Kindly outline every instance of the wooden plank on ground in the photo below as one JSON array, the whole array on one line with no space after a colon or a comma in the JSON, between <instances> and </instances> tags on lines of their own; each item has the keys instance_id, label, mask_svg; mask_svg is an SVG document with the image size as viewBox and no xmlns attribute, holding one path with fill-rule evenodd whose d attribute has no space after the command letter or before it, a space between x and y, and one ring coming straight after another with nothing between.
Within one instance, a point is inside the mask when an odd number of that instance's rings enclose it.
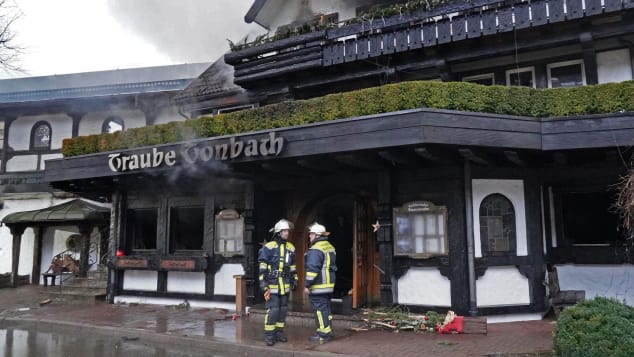
<instances>
[{"instance_id":1,"label":"wooden plank on ground","mask_svg":"<svg viewBox=\"0 0 634 357\"><path fill-rule=\"evenodd\" d=\"M469 317L465 316L463 323L463 334L487 334L487 317Z\"/></svg>"}]
</instances>

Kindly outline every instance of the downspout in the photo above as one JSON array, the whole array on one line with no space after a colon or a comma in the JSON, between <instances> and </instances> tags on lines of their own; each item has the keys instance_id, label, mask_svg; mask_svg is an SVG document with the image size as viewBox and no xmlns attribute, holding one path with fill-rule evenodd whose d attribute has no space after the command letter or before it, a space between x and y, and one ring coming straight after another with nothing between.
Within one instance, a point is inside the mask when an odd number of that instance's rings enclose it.
<instances>
[{"instance_id":1,"label":"downspout","mask_svg":"<svg viewBox=\"0 0 634 357\"><path fill-rule=\"evenodd\" d=\"M180 115L186 120L190 119L190 117L183 112L183 105L178 105L177 108L178 108L177 111L179 115Z\"/></svg>"},{"instance_id":2,"label":"downspout","mask_svg":"<svg viewBox=\"0 0 634 357\"><path fill-rule=\"evenodd\" d=\"M477 315L476 287L475 268L474 243L473 220L472 180L470 162L466 157L464 160L464 183L465 205L466 230L467 246L467 260L469 292L469 313L472 317Z\"/></svg>"}]
</instances>

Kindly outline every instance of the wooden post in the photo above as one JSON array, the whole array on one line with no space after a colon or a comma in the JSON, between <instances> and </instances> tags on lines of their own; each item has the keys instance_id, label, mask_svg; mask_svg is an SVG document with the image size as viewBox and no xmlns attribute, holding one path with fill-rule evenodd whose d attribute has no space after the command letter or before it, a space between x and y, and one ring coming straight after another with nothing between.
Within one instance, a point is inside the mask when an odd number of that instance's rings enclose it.
<instances>
[{"instance_id":1,"label":"wooden post","mask_svg":"<svg viewBox=\"0 0 634 357\"><path fill-rule=\"evenodd\" d=\"M33 259L33 263L31 279L31 284L35 285L39 285L41 270L42 249L43 235L46 228L44 227L34 227L34 238Z\"/></svg>"},{"instance_id":2,"label":"wooden post","mask_svg":"<svg viewBox=\"0 0 634 357\"><path fill-rule=\"evenodd\" d=\"M392 225L392 217L391 176L389 172L381 172L378 176L377 184L378 198L378 208L377 217L381 227L378 232L377 243L379 247L379 263L381 271L380 283L381 305L390 306L394 303L393 298L394 295L392 283L393 271L393 248Z\"/></svg>"},{"instance_id":3,"label":"wooden post","mask_svg":"<svg viewBox=\"0 0 634 357\"><path fill-rule=\"evenodd\" d=\"M26 227L22 226L9 226L10 230L13 237L12 258L11 284L15 289L18 285L18 273L20 252L21 240L23 234Z\"/></svg>"},{"instance_id":4,"label":"wooden post","mask_svg":"<svg viewBox=\"0 0 634 357\"><path fill-rule=\"evenodd\" d=\"M247 294L246 287L246 281L243 277L243 275L234 275L233 277L236 282L236 313L240 316L244 315L245 310Z\"/></svg>"},{"instance_id":5,"label":"wooden post","mask_svg":"<svg viewBox=\"0 0 634 357\"><path fill-rule=\"evenodd\" d=\"M472 181L471 168L469 159L465 158L463 166L464 168L464 186L465 208L465 223L467 243L467 265L469 288L469 313L472 317L477 315L476 286L475 263L475 256L473 224L473 218Z\"/></svg>"},{"instance_id":6,"label":"wooden post","mask_svg":"<svg viewBox=\"0 0 634 357\"><path fill-rule=\"evenodd\" d=\"M90 233L92 232L93 226L91 225L79 225L79 231L81 235L80 252L79 277L87 277L90 250Z\"/></svg>"}]
</instances>

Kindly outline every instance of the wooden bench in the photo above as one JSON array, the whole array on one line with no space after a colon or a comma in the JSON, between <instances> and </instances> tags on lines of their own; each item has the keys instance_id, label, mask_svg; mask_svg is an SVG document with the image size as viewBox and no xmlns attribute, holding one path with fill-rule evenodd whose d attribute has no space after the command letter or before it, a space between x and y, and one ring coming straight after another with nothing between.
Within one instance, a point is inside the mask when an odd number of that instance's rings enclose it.
<instances>
[{"instance_id":1,"label":"wooden bench","mask_svg":"<svg viewBox=\"0 0 634 357\"><path fill-rule=\"evenodd\" d=\"M585 290L560 290L559 282L556 267L549 267L548 276L550 299L550 304L556 316L558 317L561 311L565 308L585 299Z\"/></svg>"},{"instance_id":2,"label":"wooden bench","mask_svg":"<svg viewBox=\"0 0 634 357\"><path fill-rule=\"evenodd\" d=\"M56 278L59 273L44 273L42 274L43 278L43 281L44 287L48 287L48 281L50 278L51 282L50 286L55 286L56 284Z\"/></svg>"}]
</instances>

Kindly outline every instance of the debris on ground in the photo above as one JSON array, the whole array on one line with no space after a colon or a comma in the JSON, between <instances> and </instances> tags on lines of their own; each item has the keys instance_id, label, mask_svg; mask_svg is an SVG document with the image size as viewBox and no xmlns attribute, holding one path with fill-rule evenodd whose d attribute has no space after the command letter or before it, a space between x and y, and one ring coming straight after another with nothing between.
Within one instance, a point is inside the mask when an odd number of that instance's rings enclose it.
<instances>
[{"instance_id":1,"label":"debris on ground","mask_svg":"<svg viewBox=\"0 0 634 357\"><path fill-rule=\"evenodd\" d=\"M350 329L354 331L367 331L373 329L378 329L387 330L395 332L405 331L424 332L434 332L452 334L462 333L475 334L487 334L487 326L486 317L469 317L457 316L453 311L449 310L447 314L441 314L433 311L429 311L424 314L414 314L397 307L389 309L369 309L363 310L363 324Z\"/></svg>"}]
</instances>

